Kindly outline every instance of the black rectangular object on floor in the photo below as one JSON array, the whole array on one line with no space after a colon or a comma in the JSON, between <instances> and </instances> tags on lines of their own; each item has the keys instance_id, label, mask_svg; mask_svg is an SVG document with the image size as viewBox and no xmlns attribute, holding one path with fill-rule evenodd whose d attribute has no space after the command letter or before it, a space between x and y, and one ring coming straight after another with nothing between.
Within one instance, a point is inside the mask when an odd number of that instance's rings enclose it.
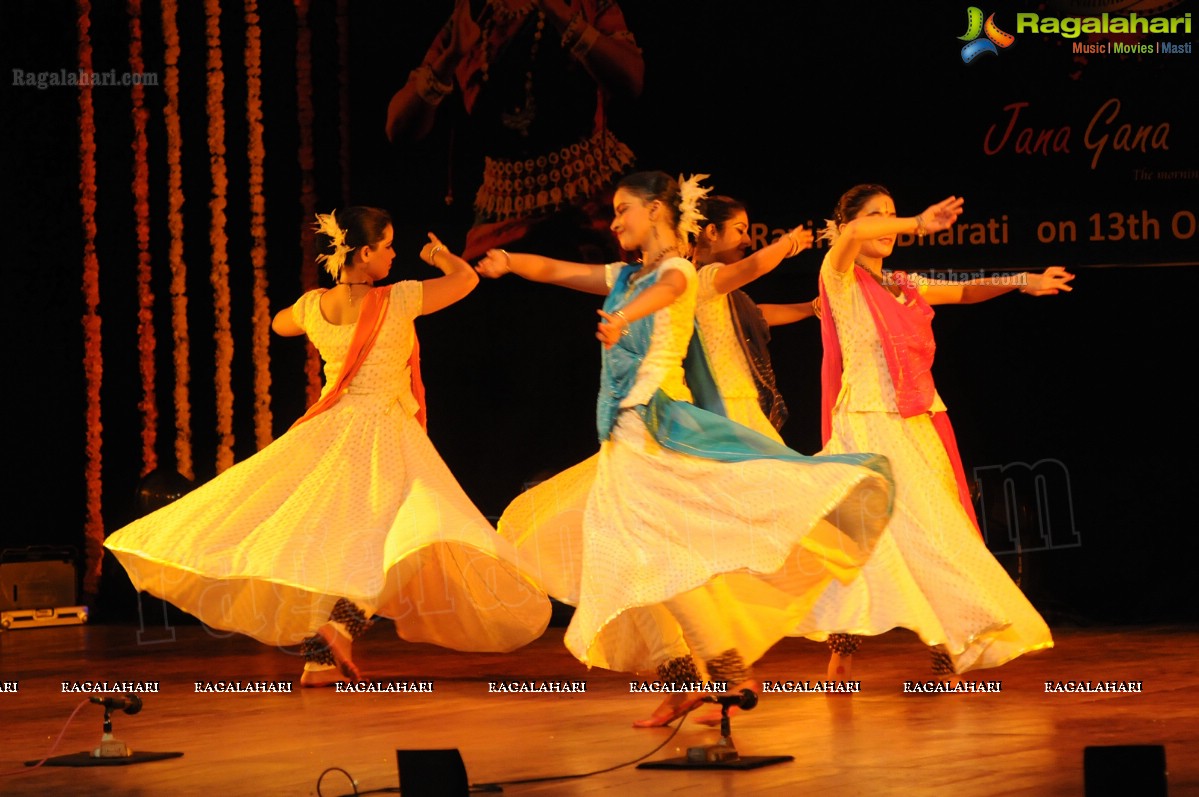
<instances>
[{"instance_id":1,"label":"black rectangular object on floor","mask_svg":"<svg viewBox=\"0 0 1199 797\"><path fill-rule=\"evenodd\" d=\"M427 750L397 750L400 792L405 797L469 797L469 787L465 767L458 749L431 749Z\"/></svg>"},{"instance_id":2,"label":"black rectangular object on floor","mask_svg":"<svg viewBox=\"0 0 1199 797\"><path fill-rule=\"evenodd\" d=\"M76 605L77 569L75 563L76 555L74 549L42 546L18 549L12 548L0 552L0 611L24 609L38 609Z\"/></svg>"},{"instance_id":3,"label":"black rectangular object on floor","mask_svg":"<svg viewBox=\"0 0 1199 797\"><path fill-rule=\"evenodd\" d=\"M1084 765L1085 797L1127 797L1132 794L1138 797L1167 797L1168 792L1165 749L1160 745L1123 745L1119 746L1093 746L1084 748Z\"/></svg>"}]
</instances>

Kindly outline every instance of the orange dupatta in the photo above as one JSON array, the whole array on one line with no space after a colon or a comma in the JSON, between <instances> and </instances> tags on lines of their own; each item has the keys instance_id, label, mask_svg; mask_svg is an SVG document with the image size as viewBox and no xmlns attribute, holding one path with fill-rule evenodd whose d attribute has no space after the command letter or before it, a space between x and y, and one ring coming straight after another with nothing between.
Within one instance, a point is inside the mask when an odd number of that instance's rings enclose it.
<instances>
[{"instance_id":1,"label":"orange dupatta","mask_svg":"<svg viewBox=\"0 0 1199 797\"><path fill-rule=\"evenodd\" d=\"M365 298L346 359L346 363L335 384L293 424L293 428L332 407L341 397L373 347L384 321L390 301L390 286L371 289ZM424 386L420 376L419 359L419 344L414 331L413 348L409 361L412 381L412 393L419 406L416 417L423 427L427 429L427 421Z\"/></svg>"}]
</instances>

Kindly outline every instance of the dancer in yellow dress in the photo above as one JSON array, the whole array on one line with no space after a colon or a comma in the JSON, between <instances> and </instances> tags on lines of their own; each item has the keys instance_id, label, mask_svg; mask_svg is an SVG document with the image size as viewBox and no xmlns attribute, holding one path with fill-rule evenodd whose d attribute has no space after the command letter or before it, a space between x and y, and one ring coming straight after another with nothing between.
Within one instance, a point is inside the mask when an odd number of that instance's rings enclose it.
<instances>
[{"instance_id":1,"label":"dancer in yellow dress","mask_svg":"<svg viewBox=\"0 0 1199 797\"><path fill-rule=\"evenodd\" d=\"M393 618L400 637L468 651L509 651L537 638L548 624L550 609L547 597L518 571L511 545L499 537L456 482L426 434L413 319L447 307L467 295L478 282L473 270L432 235L420 252L422 260L444 272L441 278L375 287L391 270L393 228L385 211L356 206L318 218L324 265L337 283L331 289L310 291L275 317L272 328L282 336L307 335L324 358L326 383L321 398L290 430L266 448L173 503L112 534L105 543L126 569L135 587L168 600L214 628L246 634L271 645L302 644L306 662L302 683L312 687L360 677L351 657L351 641L366 629L371 614Z\"/></svg>"},{"instance_id":2,"label":"dancer in yellow dress","mask_svg":"<svg viewBox=\"0 0 1199 797\"><path fill-rule=\"evenodd\" d=\"M696 310L697 330L702 340L727 417L782 443L779 430L787 417L787 407L777 389L767 344L770 338L769 327L799 321L813 314L813 304L791 305L755 304L741 289L812 245L812 232L800 225L748 256L744 255L749 245L749 219L744 204L728 196L706 197L700 207L704 220L692 255L697 267L698 287Z\"/></svg>"}]
</instances>

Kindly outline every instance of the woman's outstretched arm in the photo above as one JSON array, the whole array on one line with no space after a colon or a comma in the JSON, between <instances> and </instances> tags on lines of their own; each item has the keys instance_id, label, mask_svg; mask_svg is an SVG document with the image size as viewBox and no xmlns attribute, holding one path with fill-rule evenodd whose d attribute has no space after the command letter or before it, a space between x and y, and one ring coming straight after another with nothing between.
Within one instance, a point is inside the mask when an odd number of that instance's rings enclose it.
<instances>
[{"instance_id":1,"label":"woman's outstretched arm","mask_svg":"<svg viewBox=\"0 0 1199 797\"><path fill-rule=\"evenodd\" d=\"M480 275L490 278L499 278L510 272L531 281L553 284L592 294L605 295L609 293L605 266L557 260L536 255L521 253L510 253L502 249L492 249L480 260L476 270Z\"/></svg>"}]
</instances>

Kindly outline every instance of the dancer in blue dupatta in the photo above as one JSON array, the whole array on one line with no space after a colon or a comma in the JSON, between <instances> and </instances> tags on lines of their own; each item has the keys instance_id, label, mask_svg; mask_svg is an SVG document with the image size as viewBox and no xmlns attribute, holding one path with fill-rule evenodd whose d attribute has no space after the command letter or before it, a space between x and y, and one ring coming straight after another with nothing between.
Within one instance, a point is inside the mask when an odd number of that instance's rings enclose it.
<instances>
[{"instance_id":1,"label":"dancer in blue dupatta","mask_svg":"<svg viewBox=\"0 0 1199 797\"><path fill-rule=\"evenodd\" d=\"M892 490L885 459L869 455L807 458L756 432L696 404L716 401L700 366L685 375L684 361L703 366L702 350L687 351L693 335L697 283L694 266L682 256L697 225L698 180L679 183L661 171L625 177L615 193L613 229L623 249L641 253L638 264L588 265L492 249L477 268L486 277L509 274L607 296L596 333L604 348L597 412L600 453L523 493L503 512L499 532L517 545L524 569L552 596L576 607L564 644L585 665L630 672L657 671L660 680L682 690L704 679L725 684L731 692L754 687L750 665L805 617L811 605L831 582L850 580L867 559L888 518ZM661 726L692 709L702 698L694 692L673 692L640 727Z\"/></svg>"}]
</instances>

